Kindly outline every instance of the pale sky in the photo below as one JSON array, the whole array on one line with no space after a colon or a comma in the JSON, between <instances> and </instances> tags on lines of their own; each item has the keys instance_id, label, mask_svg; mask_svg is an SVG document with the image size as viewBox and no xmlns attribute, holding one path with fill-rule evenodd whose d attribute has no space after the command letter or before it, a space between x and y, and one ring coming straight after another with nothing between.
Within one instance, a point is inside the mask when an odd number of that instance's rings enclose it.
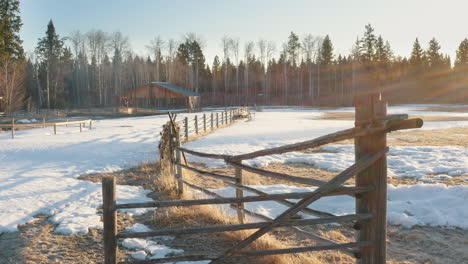
<instances>
[{"instance_id":1,"label":"pale sky","mask_svg":"<svg viewBox=\"0 0 468 264\"><path fill-rule=\"evenodd\" d=\"M377 33L389 41L396 55L409 56L414 41L417 36L425 49L432 36L436 38L442 46L442 52L450 55L453 63L456 50L460 42L468 36L468 22L467 18L468 0L387 0L318 0L191 0L111 0L21 0L21 15L24 23L21 33L26 51L33 51L37 43L37 39L44 36L49 19L53 20L59 36L66 36L73 30L84 32L93 29L100 29L107 32L120 31L130 39L132 49L138 54L145 55L149 53L145 47L156 35L160 35L165 39L173 38L179 41L184 33L194 32L201 36L205 45L204 52L210 66L215 54L222 55L221 38L226 35L240 39L242 48L245 41L256 41L261 38L276 42L278 51L292 30L301 37L308 33L319 36L330 35L336 53L348 54L357 36L362 36L366 24L371 22Z\"/></svg>"}]
</instances>

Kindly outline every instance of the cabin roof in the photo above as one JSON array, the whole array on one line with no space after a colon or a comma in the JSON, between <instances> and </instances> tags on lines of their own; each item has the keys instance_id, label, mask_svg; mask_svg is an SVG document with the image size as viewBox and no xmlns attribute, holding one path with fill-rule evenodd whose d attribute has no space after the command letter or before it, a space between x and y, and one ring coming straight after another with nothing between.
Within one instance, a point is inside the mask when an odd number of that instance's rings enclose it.
<instances>
[{"instance_id":1,"label":"cabin roof","mask_svg":"<svg viewBox=\"0 0 468 264\"><path fill-rule=\"evenodd\" d=\"M189 96L201 96L200 94L195 92L178 86L165 82L151 82L151 84L159 86L177 93L183 94Z\"/></svg>"}]
</instances>

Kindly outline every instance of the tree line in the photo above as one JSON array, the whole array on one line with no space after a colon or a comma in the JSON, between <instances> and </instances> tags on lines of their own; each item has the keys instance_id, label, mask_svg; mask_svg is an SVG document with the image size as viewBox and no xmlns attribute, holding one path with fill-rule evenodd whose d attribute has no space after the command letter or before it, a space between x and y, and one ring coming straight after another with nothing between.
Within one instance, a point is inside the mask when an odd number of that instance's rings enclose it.
<instances>
[{"instance_id":1,"label":"tree line","mask_svg":"<svg viewBox=\"0 0 468 264\"><path fill-rule=\"evenodd\" d=\"M156 36L146 47L151 55L142 57L131 50L129 38L120 32L107 33L101 30L92 30L85 33L76 30L63 37L57 33L52 20L48 23L44 36L38 40L34 52L25 55L19 33L22 24L17 0L0 0L0 99L0 111L12 111L17 109L106 107L122 105L118 96L153 81L169 82L202 94L202 103L206 105L295 105L350 106L356 94L381 91L390 103L451 103L466 102L468 93L468 39L461 40L454 63L448 55L442 53L440 43L433 37L424 49L418 39L414 41L410 57L395 56L389 43L368 24L352 46L350 54L335 54L331 37L307 34L301 37L292 31L282 46L268 40L246 41L242 46L239 38L226 36L220 40L222 54L216 55L211 63L207 62L204 55L204 42L196 33L187 33L180 40L166 39Z\"/></svg>"}]
</instances>

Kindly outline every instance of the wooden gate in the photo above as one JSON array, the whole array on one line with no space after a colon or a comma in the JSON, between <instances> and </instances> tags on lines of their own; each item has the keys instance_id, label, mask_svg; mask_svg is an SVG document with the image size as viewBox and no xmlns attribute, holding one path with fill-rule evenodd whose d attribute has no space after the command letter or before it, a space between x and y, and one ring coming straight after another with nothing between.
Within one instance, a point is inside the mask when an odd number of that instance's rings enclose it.
<instances>
[{"instance_id":1,"label":"wooden gate","mask_svg":"<svg viewBox=\"0 0 468 264\"><path fill-rule=\"evenodd\" d=\"M386 142L386 133L403 129L419 128L423 123L421 119L408 119L408 115L386 115L386 104L378 93L360 98L356 101L355 127L311 140L274 148L266 149L239 155L223 155L204 153L182 147L179 135L174 132L173 145L173 157L175 169L175 177L179 183L179 192L183 193L185 185L215 198L208 199L188 200L156 201L146 203L116 204L115 179L111 177L103 177L104 231L105 263L117 263L117 239L128 238L137 238L167 235L177 235L257 229L258 230L231 248L215 256L196 255L171 257L139 261L137 263L162 263L180 261L212 260L210 263L218 263L226 258L249 257L323 250L339 250L355 257L365 264L386 262L386 229L387 167L386 154L388 150ZM148 232L116 233L116 209L204 205L207 204L228 204L236 209L240 223L235 225L212 226L174 229L164 229ZM313 148L353 138L355 139L355 163L329 181L294 176L265 170L242 164L242 161L268 155L279 154ZM283 227L318 241L322 245L281 249L249 251L243 250L248 245L273 229ZM262 175L318 187L314 191L279 194L268 194L243 184L243 170ZM298 228L302 226L343 222L352 222L357 232L356 241L348 243L337 243ZM310 204L325 196L335 196L338 195L350 195L356 198L356 213L338 216L329 213L308 208ZM236 197L223 197L204 188L193 184L184 179L183 174L184 169L206 176L222 180L236 188ZM236 169L235 177L217 174L192 167L181 159L184 153L206 158L221 159ZM244 202L275 201L288 206L288 209L274 219L245 209ZM300 212L318 217L313 219L294 219L295 215ZM245 223L245 215L262 219L264 222ZM343 186L344 182L355 175L355 187ZM259 194L256 196L243 196L243 191ZM300 199L296 204L285 199Z\"/></svg>"}]
</instances>

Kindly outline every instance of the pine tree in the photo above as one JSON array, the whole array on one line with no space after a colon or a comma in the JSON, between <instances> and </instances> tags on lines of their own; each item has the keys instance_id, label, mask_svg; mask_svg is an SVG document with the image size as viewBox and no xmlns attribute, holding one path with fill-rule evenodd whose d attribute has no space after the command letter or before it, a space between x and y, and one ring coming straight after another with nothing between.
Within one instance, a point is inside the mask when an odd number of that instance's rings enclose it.
<instances>
[{"instance_id":1,"label":"pine tree","mask_svg":"<svg viewBox=\"0 0 468 264\"><path fill-rule=\"evenodd\" d=\"M334 58L333 51L333 45L328 35L326 35L322 43L322 46L320 50L320 64L325 65L323 66L331 65Z\"/></svg>"},{"instance_id":2,"label":"pine tree","mask_svg":"<svg viewBox=\"0 0 468 264\"><path fill-rule=\"evenodd\" d=\"M465 38L460 44L456 53L455 67L468 67L468 38Z\"/></svg>"},{"instance_id":3,"label":"pine tree","mask_svg":"<svg viewBox=\"0 0 468 264\"><path fill-rule=\"evenodd\" d=\"M297 63L298 55L301 45L299 41L299 38L292 30L288 39L287 48L287 53L288 53L293 64L294 65Z\"/></svg>"},{"instance_id":4,"label":"pine tree","mask_svg":"<svg viewBox=\"0 0 468 264\"><path fill-rule=\"evenodd\" d=\"M414 41L413 47L409 61L412 66L419 69L423 66L425 58L425 54L420 45L418 38L416 38L415 43Z\"/></svg>"},{"instance_id":5,"label":"pine tree","mask_svg":"<svg viewBox=\"0 0 468 264\"><path fill-rule=\"evenodd\" d=\"M46 80L46 86L47 106L49 110L51 106L50 94L51 92L51 80L57 82L59 66L59 59L61 58L63 51L63 41L57 34L52 20L50 20L47 26L46 36L40 39L36 48L36 52L42 64L45 68ZM54 89L54 94L56 94Z\"/></svg>"},{"instance_id":6,"label":"pine tree","mask_svg":"<svg viewBox=\"0 0 468 264\"><path fill-rule=\"evenodd\" d=\"M0 60L9 59L22 59L24 56L24 52L22 46L22 40L20 39L19 32L22 25L21 18L19 14L19 0L0 0Z\"/></svg>"},{"instance_id":7,"label":"pine tree","mask_svg":"<svg viewBox=\"0 0 468 264\"><path fill-rule=\"evenodd\" d=\"M374 32L374 28L372 28L371 24L367 24L365 27L365 31L364 36L361 40L361 61L365 64L370 65L375 59L375 49L377 40L375 35Z\"/></svg>"},{"instance_id":8,"label":"pine tree","mask_svg":"<svg viewBox=\"0 0 468 264\"><path fill-rule=\"evenodd\" d=\"M426 52L427 57L428 65L431 70L436 70L443 65L443 56L440 52L440 48L441 48L438 42L435 38L432 38L429 43L429 46L427 51Z\"/></svg>"}]
</instances>

